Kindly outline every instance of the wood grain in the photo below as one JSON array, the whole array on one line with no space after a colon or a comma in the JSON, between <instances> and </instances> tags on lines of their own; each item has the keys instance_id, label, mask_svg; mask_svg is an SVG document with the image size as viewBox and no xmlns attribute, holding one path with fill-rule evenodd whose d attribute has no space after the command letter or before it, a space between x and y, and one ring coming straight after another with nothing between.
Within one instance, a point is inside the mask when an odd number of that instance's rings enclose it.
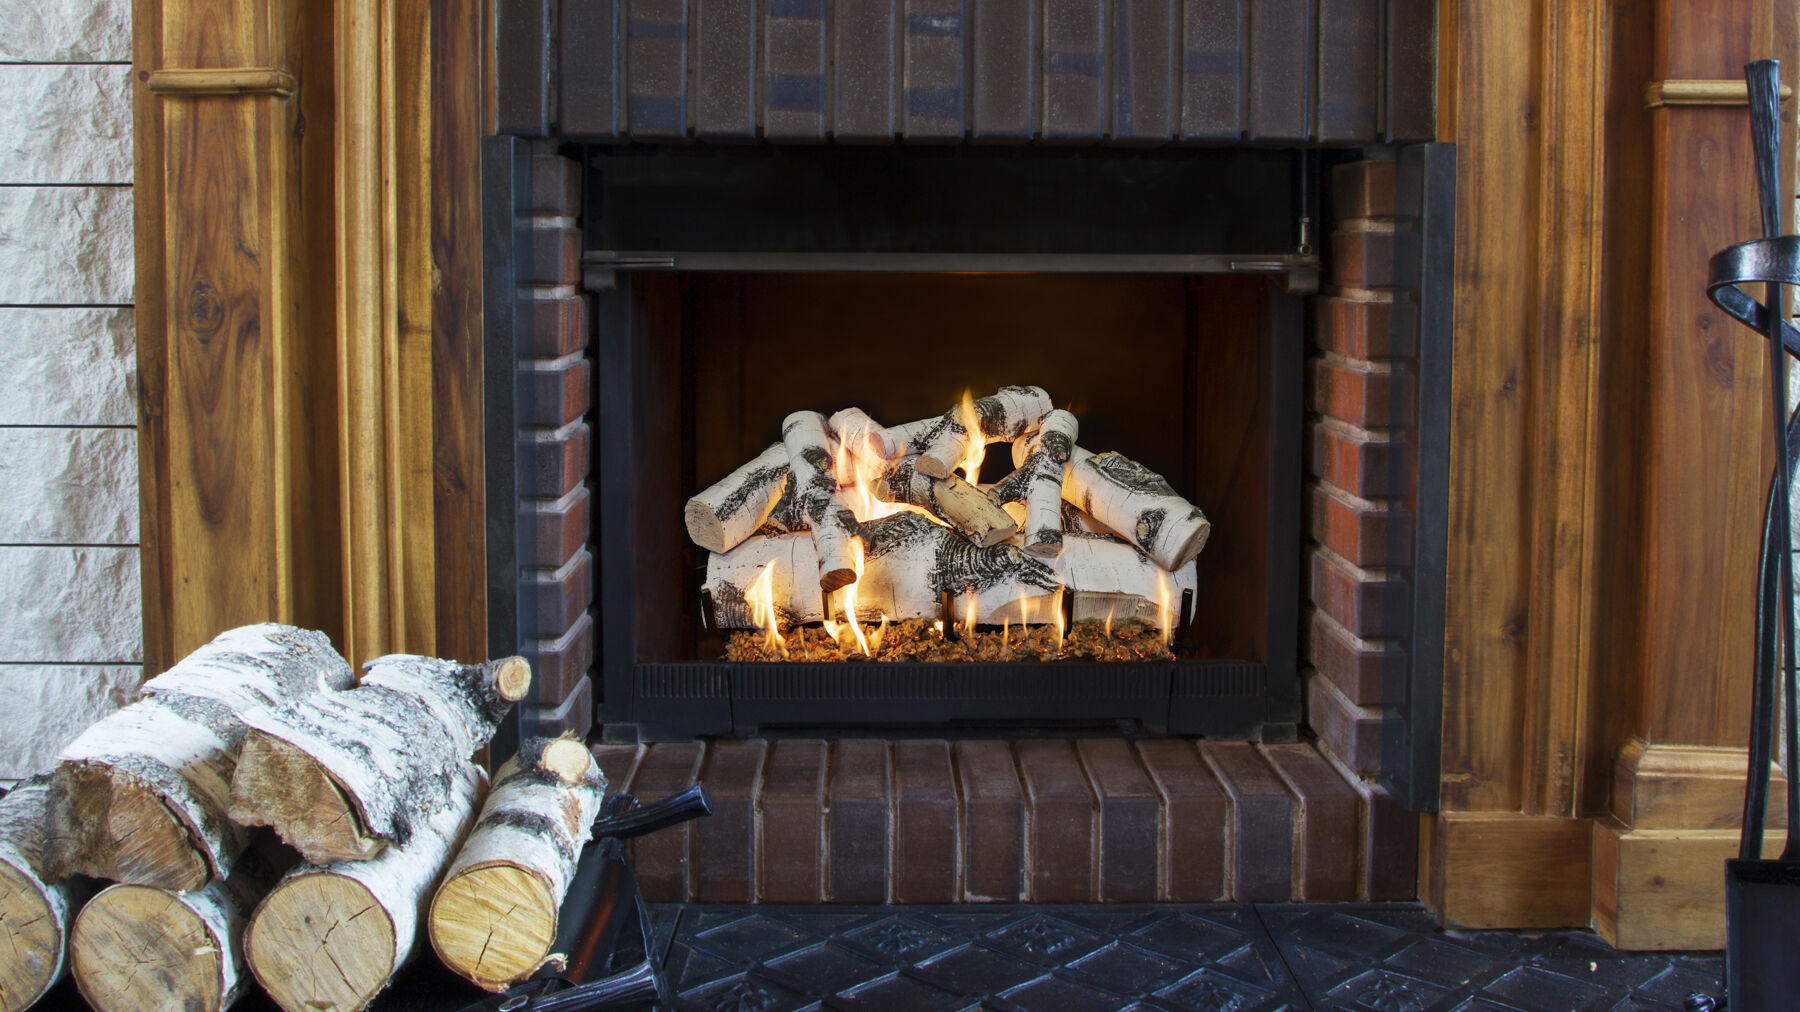
<instances>
[{"instance_id":1,"label":"wood grain","mask_svg":"<svg viewBox=\"0 0 1800 1012\"><path fill-rule=\"evenodd\" d=\"M1610 945L1626 950L1706 950L1726 947L1725 895L1721 875L1725 860L1738 856L1738 830L1633 830L1611 818L1595 823L1593 927ZM1764 856L1777 856L1785 842L1784 834L1775 831L1765 838Z\"/></svg>"},{"instance_id":2,"label":"wood grain","mask_svg":"<svg viewBox=\"0 0 1800 1012\"><path fill-rule=\"evenodd\" d=\"M1425 864L1420 896L1445 924L1468 929L1498 928L1523 929L1586 926L1589 916L1590 847L1592 824L1586 819L1561 819L1497 813L1442 813L1428 824L1422 843Z\"/></svg>"}]
</instances>

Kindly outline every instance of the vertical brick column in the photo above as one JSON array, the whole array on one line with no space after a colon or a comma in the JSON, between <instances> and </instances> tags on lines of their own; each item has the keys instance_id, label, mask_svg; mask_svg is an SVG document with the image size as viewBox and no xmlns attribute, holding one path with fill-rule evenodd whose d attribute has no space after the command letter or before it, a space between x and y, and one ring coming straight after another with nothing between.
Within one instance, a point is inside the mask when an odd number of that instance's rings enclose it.
<instances>
[{"instance_id":1,"label":"vertical brick column","mask_svg":"<svg viewBox=\"0 0 1800 1012\"><path fill-rule=\"evenodd\" d=\"M593 724L593 688L588 673L594 658L594 624L589 612L594 599L594 559L587 547L591 529L591 493L586 483L592 458L589 425L593 371L584 298L575 287L579 276L580 164L551 152L530 157L529 194L515 227L518 289L515 295L517 460L519 503L519 603L523 651L538 672L538 706L543 733L588 732Z\"/></svg>"}]
</instances>

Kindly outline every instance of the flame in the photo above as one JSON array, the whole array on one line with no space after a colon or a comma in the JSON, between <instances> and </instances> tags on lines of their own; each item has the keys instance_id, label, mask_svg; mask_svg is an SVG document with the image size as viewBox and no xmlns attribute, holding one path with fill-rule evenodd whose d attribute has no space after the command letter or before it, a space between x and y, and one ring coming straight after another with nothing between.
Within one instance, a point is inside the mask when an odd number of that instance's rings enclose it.
<instances>
[{"instance_id":1,"label":"flame","mask_svg":"<svg viewBox=\"0 0 1800 1012\"><path fill-rule=\"evenodd\" d=\"M772 586L775 564L771 561L745 591L745 598L751 609L751 619L757 628L765 630L764 650L785 657L787 653L785 642L779 631L779 619L776 611Z\"/></svg>"},{"instance_id":2,"label":"flame","mask_svg":"<svg viewBox=\"0 0 1800 1012\"><path fill-rule=\"evenodd\" d=\"M1111 637L1111 627L1117 603L1115 599L1109 602L1108 611L1103 624L1103 629L1104 633L1107 637Z\"/></svg>"},{"instance_id":3,"label":"flame","mask_svg":"<svg viewBox=\"0 0 1800 1012\"><path fill-rule=\"evenodd\" d=\"M860 537L850 539L852 569L859 579L843 588L843 601L846 621L864 657L872 656L870 645L861 628L856 612L857 592L864 569L864 555L862 542Z\"/></svg>"},{"instance_id":4,"label":"flame","mask_svg":"<svg viewBox=\"0 0 1800 1012\"><path fill-rule=\"evenodd\" d=\"M888 628L889 620L885 612L881 612L879 620L879 624L869 640L871 654L879 650Z\"/></svg>"},{"instance_id":5,"label":"flame","mask_svg":"<svg viewBox=\"0 0 1800 1012\"><path fill-rule=\"evenodd\" d=\"M874 492L887 475L889 463L881 454L879 443L868 428L860 426L844 432L833 459L833 475L838 484L845 503L860 522L867 522L896 514L910 508L905 505L885 501Z\"/></svg>"},{"instance_id":6,"label":"flame","mask_svg":"<svg viewBox=\"0 0 1800 1012\"><path fill-rule=\"evenodd\" d=\"M1173 630L1170 581L1168 573L1158 568L1157 575L1158 621L1162 642L1166 645L1172 642Z\"/></svg>"},{"instance_id":7,"label":"flame","mask_svg":"<svg viewBox=\"0 0 1800 1012\"><path fill-rule=\"evenodd\" d=\"M975 409L971 390L965 390L958 408L958 421L967 431L967 442L964 459L956 466L962 470L966 480L972 483L978 482L980 470L985 454L985 437L982 431L979 415Z\"/></svg>"},{"instance_id":8,"label":"flame","mask_svg":"<svg viewBox=\"0 0 1800 1012\"><path fill-rule=\"evenodd\" d=\"M1051 596L1051 606L1057 647L1060 652L1062 648L1065 634L1065 624L1063 604L1064 587L1059 584Z\"/></svg>"},{"instance_id":9,"label":"flame","mask_svg":"<svg viewBox=\"0 0 1800 1012\"><path fill-rule=\"evenodd\" d=\"M933 627L940 637L942 637L944 633L944 622L940 619L933 622Z\"/></svg>"},{"instance_id":10,"label":"flame","mask_svg":"<svg viewBox=\"0 0 1800 1012\"><path fill-rule=\"evenodd\" d=\"M966 633L971 636L975 633L977 615L975 594L972 588L966 588L965 597L965 614L964 625Z\"/></svg>"}]
</instances>

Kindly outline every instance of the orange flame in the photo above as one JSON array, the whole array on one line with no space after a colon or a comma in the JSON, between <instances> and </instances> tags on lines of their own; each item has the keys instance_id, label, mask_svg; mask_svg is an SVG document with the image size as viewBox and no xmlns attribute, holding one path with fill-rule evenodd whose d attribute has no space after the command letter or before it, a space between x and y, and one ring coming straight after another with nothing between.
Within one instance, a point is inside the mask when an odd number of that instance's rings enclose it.
<instances>
[{"instance_id":1,"label":"orange flame","mask_svg":"<svg viewBox=\"0 0 1800 1012\"><path fill-rule=\"evenodd\" d=\"M866 657L872 656L871 647L862 630L856 613L857 591L864 568L864 552L861 538L852 538L850 542L852 567L859 580L843 588L843 599L846 621L862 654Z\"/></svg>"},{"instance_id":2,"label":"orange flame","mask_svg":"<svg viewBox=\"0 0 1800 1012\"><path fill-rule=\"evenodd\" d=\"M770 562L746 590L745 598L751 609L751 619L756 627L765 631L764 650L786 657L787 653L785 642L779 631L779 619L776 611L772 586L775 564Z\"/></svg>"},{"instance_id":3,"label":"orange flame","mask_svg":"<svg viewBox=\"0 0 1800 1012\"><path fill-rule=\"evenodd\" d=\"M888 471L889 462L881 456L879 443L868 428L860 426L845 431L833 459L833 471L845 503L860 522L867 522L896 514L908 508L902 504L885 501L875 493Z\"/></svg>"},{"instance_id":4,"label":"orange flame","mask_svg":"<svg viewBox=\"0 0 1800 1012\"><path fill-rule=\"evenodd\" d=\"M985 437L981 428L979 415L975 408L971 390L965 390L958 408L958 421L967 431L967 443L963 459L957 466L963 473L967 481L974 483L978 481L981 466L985 456Z\"/></svg>"},{"instance_id":5,"label":"orange flame","mask_svg":"<svg viewBox=\"0 0 1800 1012\"><path fill-rule=\"evenodd\" d=\"M1108 612L1104 620L1103 627L1104 634L1109 638L1111 635L1111 627L1117 604L1116 600L1111 600L1109 604Z\"/></svg>"},{"instance_id":6,"label":"orange flame","mask_svg":"<svg viewBox=\"0 0 1800 1012\"><path fill-rule=\"evenodd\" d=\"M1173 630L1170 580L1168 573L1159 568L1157 572L1158 622L1162 642L1166 645L1172 642Z\"/></svg>"},{"instance_id":7,"label":"orange flame","mask_svg":"<svg viewBox=\"0 0 1800 1012\"><path fill-rule=\"evenodd\" d=\"M1065 624L1064 613L1062 605L1064 592L1064 587L1059 584L1051 596L1050 604L1052 612L1057 648L1061 651L1065 634Z\"/></svg>"},{"instance_id":8,"label":"orange flame","mask_svg":"<svg viewBox=\"0 0 1800 1012\"><path fill-rule=\"evenodd\" d=\"M965 614L964 625L966 633L970 635L975 633L977 616L975 592L972 588L966 588L965 597Z\"/></svg>"}]
</instances>

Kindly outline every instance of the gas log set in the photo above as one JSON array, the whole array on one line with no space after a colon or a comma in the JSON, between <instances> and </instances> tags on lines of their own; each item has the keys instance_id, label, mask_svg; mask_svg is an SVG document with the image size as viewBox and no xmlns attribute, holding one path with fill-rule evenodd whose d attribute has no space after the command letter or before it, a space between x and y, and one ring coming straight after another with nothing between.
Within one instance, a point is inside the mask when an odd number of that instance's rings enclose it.
<instances>
[{"instance_id":1,"label":"gas log set","mask_svg":"<svg viewBox=\"0 0 1800 1012\"><path fill-rule=\"evenodd\" d=\"M779 442L687 502L684 516L691 540L710 552L702 590L712 628L736 631L725 646L728 661L912 661L1137 660L1166 658L1190 614L1197 573L1194 561L1210 534L1210 522L1161 476L1117 452L1094 453L1077 444L1079 421L1036 386L1009 386L978 400L968 394L941 415L886 428L857 407L830 415L801 410L786 417ZM976 484L988 448L1009 443L1013 472L990 487Z\"/></svg>"},{"instance_id":2,"label":"gas log set","mask_svg":"<svg viewBox=\"0 0 1800 1012\"><path fill-rule=\"evenodd\" d=\"M70 968L83 997L97 1010L225 1009L255 980L288 1012L362 1009L422 946L421 927L444 965L485 989L499 991L552 963L559 908L600 809L606 781L588 748L576 739L528 739L496 775L494 788L471 758L529 686L532 672L521 657L471 665L407 654L369 661L359 679L322 633L268 623L227 631L145 685L141 699L91 727L65 750L53 772L24 782L0 800L0 1012L29 1008Z\"/></svg>"}]
</instances>

